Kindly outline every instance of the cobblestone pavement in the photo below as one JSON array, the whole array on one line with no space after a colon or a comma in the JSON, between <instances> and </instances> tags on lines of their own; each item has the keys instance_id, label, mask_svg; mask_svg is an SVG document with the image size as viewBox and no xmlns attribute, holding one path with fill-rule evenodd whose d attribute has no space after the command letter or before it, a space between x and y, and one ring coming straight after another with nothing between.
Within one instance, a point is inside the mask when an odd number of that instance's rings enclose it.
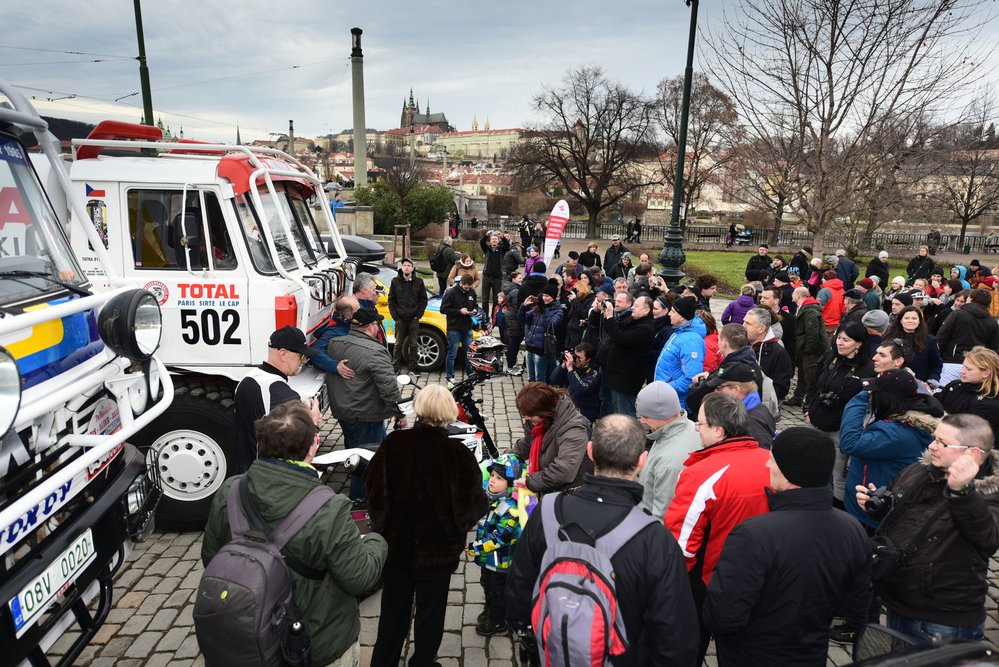
<instances>
[{"instance_id":1,"label":"cobblestone pavement","mask_svg":"<svg viewBox=\"0 0 999 667\"><path fill-rule=\"evenodd\" d=\"M156 532L145 542L136 546L129 560L119 573L115 583L115 605L105 625L77 662L81 665L122 667L168 665L179 667L205 664L199 653L193 626L192 612L195 593L203 568L200 559L201 533ZM444 667L496 667L520 664L512 636L508 634L483 639L474 632L475 618L482 610L483 597L477 565L463 561L451 580L443 641L439 653L439 662ZM516 394L526 378L506 378L481 385L478 393L483 399L483 410L491 416L488 424L500 450L506 449L523 430L515 404ZM376 594L361 603L362 665L367 665L377 629L380 596ZM986 633L988 639L999 645L999 588L996 577L999 564L994 558L991 566ZM330 418L323 432L325 450L340 445L341 433ZM844 648L831 644L827 664L834 666L849 664L852 660ZM802 424L800 410L785 408L780 425L781 429ZM66 649L75 637L71 633L58 641L51 653L56 656ZM442 381L444 377L434 374L420 377L420 384ZM712 646L705 664L716 665ZM724 307L719 302L713 309Z\"/></svg>"}]
</instances>

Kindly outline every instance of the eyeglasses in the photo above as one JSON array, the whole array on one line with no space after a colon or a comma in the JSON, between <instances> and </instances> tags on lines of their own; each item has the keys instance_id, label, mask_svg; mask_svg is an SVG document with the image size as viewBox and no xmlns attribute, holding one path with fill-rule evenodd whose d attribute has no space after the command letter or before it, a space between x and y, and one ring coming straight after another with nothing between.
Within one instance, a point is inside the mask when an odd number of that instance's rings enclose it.
<instances>
[{"instance_id":1,"label":"eyeglasses","mask_svg":"<svg viewBox=\"0 0 999 667\"><path fill-rule=\"evenodd\" d=\"M971 446L959 444L946 444L941 442L935 437L931 443L931 444L935 443L942 448L949 449L964 450L971 449L975 449L981 452L985 452L979 447L975 446Z\"/></svg>"},{"instance_id":2,"label":"eyeglasses","mask_svg":"<svg viewBox=\"0 0 999 667\"><path fill-rule=\"evenodd\" d=\"M695 428L702 428L700 427L710 426L710 424L706 422L701 422L697 421L699 422L695 422Z\"/></svg>"}]
</instances>

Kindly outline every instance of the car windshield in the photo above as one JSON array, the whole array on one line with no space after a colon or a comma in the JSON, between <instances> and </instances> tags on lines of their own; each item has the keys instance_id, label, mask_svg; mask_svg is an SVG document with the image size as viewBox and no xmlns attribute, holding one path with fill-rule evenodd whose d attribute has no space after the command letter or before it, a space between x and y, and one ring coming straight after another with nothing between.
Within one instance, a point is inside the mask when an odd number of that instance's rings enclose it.
<instances>
[{"instance_id":1,"label":"car windshield","mask_svg":"<svg viewBox=\"0 0 999 667\"><path fill-rule=\"evenodd\" d=\"M292 248L293 244L306 266L315 266L318 258L326 255L318 246L319 236L301 188L297 184L275 183L276 199L265 189L261 189L260 194L263 211L257 216L264 221L263 231L273 239L282 266L288 270L294 270L296 266ZM288 219L291 230L291 239L289 240L281 223L279 208ZM250 239L251 248L254 241Z\"/></svg>"},{"instance_id":2,"label":"car windshield","mask_svg":"<svg viewBox=\"0 0 999 667\"><path fill-rule=\"evenodd\" d=\"M63 289L67 287L72 290L86 283L86 279L75 259L60 224L33 171L29 165L25 151L19 143L7 137L0 137L0 304L7 305Z\"/></svg>"}]
</instances>

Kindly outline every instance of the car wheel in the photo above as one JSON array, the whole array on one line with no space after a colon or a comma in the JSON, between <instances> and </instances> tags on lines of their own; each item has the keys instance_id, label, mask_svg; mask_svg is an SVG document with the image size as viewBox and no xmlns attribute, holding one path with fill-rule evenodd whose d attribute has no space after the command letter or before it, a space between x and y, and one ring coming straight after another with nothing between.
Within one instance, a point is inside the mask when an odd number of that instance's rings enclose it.
<instances>
[{"instance_id":1,"label":"car wheel","mask_svg":"<svg viewBox=\"0 0 999 667\"><path fill-rule=\"evenodd\" d=\"M446 337L440 332L435 329L421 326L417 337L417 369L421 372L432 372L439 371L444 365L447 349Z\"/></svg>"}]
</instances>

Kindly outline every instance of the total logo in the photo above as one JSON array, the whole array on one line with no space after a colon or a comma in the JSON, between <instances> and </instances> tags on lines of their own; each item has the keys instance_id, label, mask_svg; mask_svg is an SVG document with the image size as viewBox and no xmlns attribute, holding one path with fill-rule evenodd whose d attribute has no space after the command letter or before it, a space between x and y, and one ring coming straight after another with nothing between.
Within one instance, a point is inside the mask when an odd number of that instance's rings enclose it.
<instances>
[{"instance_id":1,"label":"total logo","mask_svg":"<svg viewBox=\"0 0 999 667\"><path fill-rule=\"evenodd\" d=\"M152 293L157 300L160 306L164 306L169 297L169 288L163 283L155 280L147 282L144 286L145 289Z\"/></svg>"}]
</instances>

